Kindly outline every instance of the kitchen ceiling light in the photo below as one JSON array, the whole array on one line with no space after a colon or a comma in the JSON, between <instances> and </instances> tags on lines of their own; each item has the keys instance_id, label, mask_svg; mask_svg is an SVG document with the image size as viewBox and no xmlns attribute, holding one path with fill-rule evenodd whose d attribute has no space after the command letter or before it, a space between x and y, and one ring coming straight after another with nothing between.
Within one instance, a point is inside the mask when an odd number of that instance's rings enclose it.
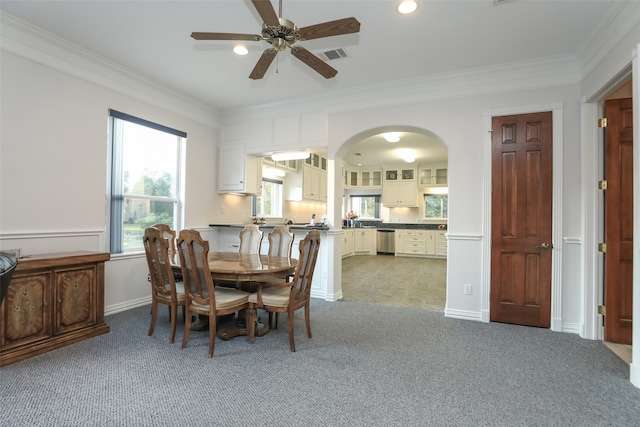
<instances>
[{"instance_id":1,"label":"kitchen ceiling light","mask_svg":"<svg viewBox=\"0 0 640 427\"><path fill-rule=\"evenodd\" d=\"M234 52L239 55L247 55L248 53L248 49L243 45L236 45L233 49Z\"/></svg>"},{"instance_id":2,"label":"kitchen ceiling light","mask_svg":"<svg viewBox=\"0 0 640 427\"><path fill-rule=\"evenodd\" d=\"M403 160L408 163L413 163L415 160L415 154L412 150L408 149L400 149L399 148L398 153Z\"/></svg>"},{"instance_id":3,"label":"kitchen ceiling light","mask_svg":"<svg viewBox=\"0 0 640 427\"><path fill-rule=\"evenodd\" d=\"M389 132L383 134L384 139L388 142L393 143L400 141L400 134L397 132Z\"/></svg>"},{"instance_id":4,"label":"kitchen ceiling light","mask_svg":"<svg viewBox=\"0 0 640 427\"><path fill-rule=\"evenodd\" d=\"M288 152L274 153L270 157L275 161L298 160L306 159L310 157L310 153L307 152L295 151Z\"/></svg>"},{"instance_id":5,"label":"kitchen ceiling light","mask_svg":"<svg viewBox=\"0 0 640 427\"><path fill-rule=\"evenodd\" d=\"M414 12L417 8L417 2L412 0L405 0L407 1L403 1L398 5L397 10L402 14L409 14Z\"/></svg>"}]
</instances>

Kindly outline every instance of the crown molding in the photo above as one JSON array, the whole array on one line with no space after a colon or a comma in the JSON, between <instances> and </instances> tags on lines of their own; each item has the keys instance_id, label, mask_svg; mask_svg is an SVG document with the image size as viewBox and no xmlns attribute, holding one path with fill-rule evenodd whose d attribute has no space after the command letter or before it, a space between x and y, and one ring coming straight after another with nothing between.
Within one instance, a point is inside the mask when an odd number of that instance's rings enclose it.
<instances>
[{"instance_id":1,"label":"crown molding","mask_svg":"<svg viewBox=\"0 0 640 427\"><path fill-rule=\"evenodd\" d=\"M167 110L209 126L220 127L218 110L163 86L142 75L134 73L112 61L108 60L24 21L0 11L0 49L45 66L88 82Z\"/></svg>"},{"instance_id":2,"label":"crown molding","mask_svg":"<svg viewBox=\"0 0 640 427\"><path fill-rule=\"evenodd\" d=\"M307 109L323 110L329 114L371 108L410 104L526 90L573 85L580 84L580 69L576 58L563 56L534 61L528 61L471 69L457 72L364 86L346 90L324 92L321 96L291 99L281 102L222 112L223 122L227 123L241 117L252 117L270 115L275 111L280 115Z\"/></svg>"}]
</instances>

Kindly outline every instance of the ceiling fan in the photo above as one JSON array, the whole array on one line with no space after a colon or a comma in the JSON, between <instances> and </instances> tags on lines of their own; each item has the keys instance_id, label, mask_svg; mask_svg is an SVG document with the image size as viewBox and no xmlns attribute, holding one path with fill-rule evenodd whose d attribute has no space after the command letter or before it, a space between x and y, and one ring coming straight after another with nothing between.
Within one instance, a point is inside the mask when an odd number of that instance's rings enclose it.
<instances>
[{"instance_id":1,"label":"ceiling fan","mask_svg":"<svg viewBox=\"0 0 640 427\"><path fill-rule=\"evenodd\" d=\"M277 16L270 0L251 0L263 22L261 35L229 33L193 32L190 36L196 40L212 40L265 41L272 45L264 51L256 64L249 77L254 80L262 78L277 54L289 47L293 55L327 79L335 76L337 71L319 58L303 47L295 44L295 42L359 32L360 23L353 17L336 20L299 28L291 21L282 17L282 0L279 1L279 16Z\"/></svg>"}]
</instances>

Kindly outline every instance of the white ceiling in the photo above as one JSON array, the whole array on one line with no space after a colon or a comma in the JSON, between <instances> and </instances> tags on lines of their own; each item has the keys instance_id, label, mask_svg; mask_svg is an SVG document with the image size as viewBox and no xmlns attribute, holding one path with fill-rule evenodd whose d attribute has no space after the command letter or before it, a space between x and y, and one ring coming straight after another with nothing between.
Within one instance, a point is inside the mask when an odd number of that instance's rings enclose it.
<instances>
[{"instance_id":1,"label":"white ceiling","mask_svg":"<svg viewBox=\"0 0 640 427\"><path fill-rule=\"evenodd\" d=\"M327 80L292 56L289 51L279 53L262 80L250 80L248 76L263 50L270 46L265 42L247 42L249 54L241 57L232 52L235 41L197 41L190 38L191 31L260 34L262 20L249 0L232 0L115 1L93 0L73 1L1 0L1 10L118 64L163 87L209 105L221 111L277 102L285 99L323 97L346 90L373 88L383 83L496 65L554 57L577 58L598 29L615 13L620 3L615 1L527 0L502 0L498 6L491 0L419 0L419 7L413 15L405 16L395 12L396 0L283 0L283 16L301 27L352 16L361 23L360 33L298 42L317 56L328 49L343 48L350 57L328 62L339 71L336 77ZM278 2L273 0L274 9L278 12Z\"/></svg>"}]
</instances>

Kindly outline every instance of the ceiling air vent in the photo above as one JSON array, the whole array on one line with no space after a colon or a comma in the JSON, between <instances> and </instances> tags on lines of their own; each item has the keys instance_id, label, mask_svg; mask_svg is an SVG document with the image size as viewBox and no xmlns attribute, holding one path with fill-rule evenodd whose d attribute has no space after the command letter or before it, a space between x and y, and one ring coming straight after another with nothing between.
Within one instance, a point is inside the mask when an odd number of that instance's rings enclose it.
<instances>
[{"instance_id":1,"label":"ceiling air vent","mask_svg":"<svg viewBox=\"0 0 640 427\"><path fill-rule=\"evenodd\" d=\"M346 52L341 48L337 48L332 50L322 52L322 54L326 59L327 60L334 60L344 58L348 56Z\"/></svg>"}]
</instances>

